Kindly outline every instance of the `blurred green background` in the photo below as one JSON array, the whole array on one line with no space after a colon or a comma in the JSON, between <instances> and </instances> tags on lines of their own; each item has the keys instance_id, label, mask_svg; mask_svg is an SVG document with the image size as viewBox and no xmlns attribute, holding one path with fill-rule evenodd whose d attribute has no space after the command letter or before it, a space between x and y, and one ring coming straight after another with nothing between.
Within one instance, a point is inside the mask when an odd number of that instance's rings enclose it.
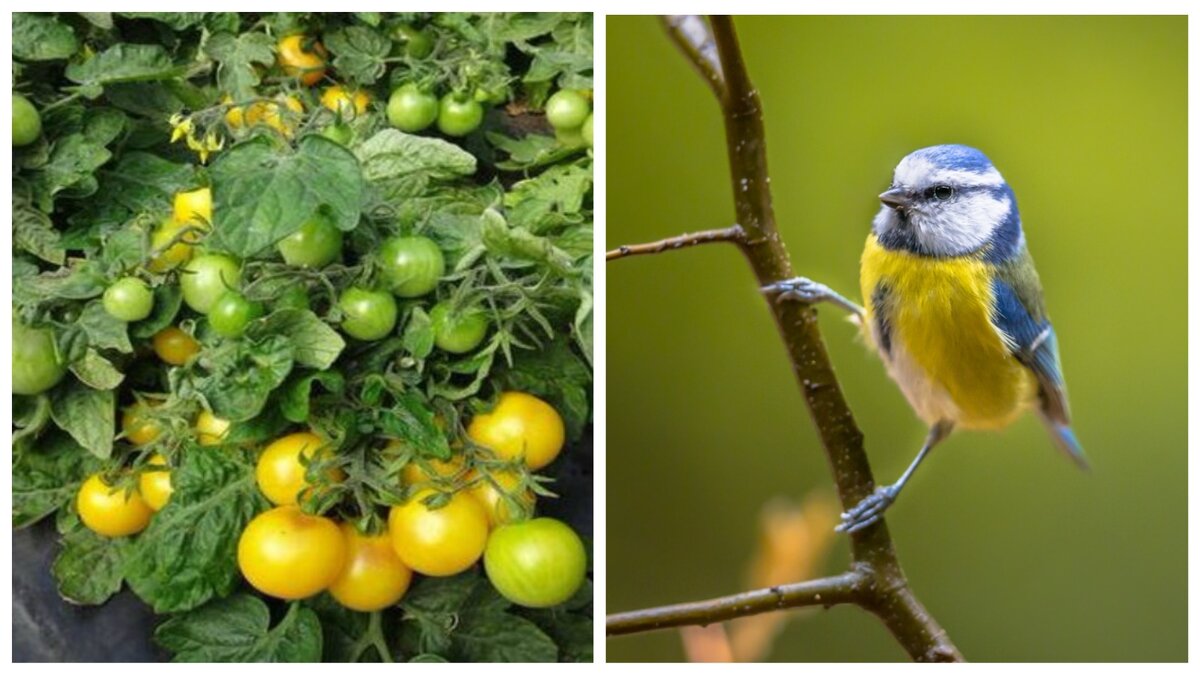
<instances>
[{"instance_id":1,"label":"blurred green background","mask_svg":"<svg viewBox=\"0 0 1200 675\"><path fill-rule=\"evenodd\" d=\"M969 659L979 661L1179 661L1187 658L1187 457L1186 386L1187 28L1186 17L758 17L735 21L750 73L763 98L777 219L797 271L858 298L858 257L894 165L912 149L948 142L971 144L988 154L1015 190L1059 340L1078 433L1095 467L1087 476L1058 454L1032 414L1002 433L960 432L937 449L887 520L913 587ZM746 264L732 247L717 245L608 263L607 586L609 613L741 591L763 502L830 486L829 472L778 337ZM720 114L711 93L650 17L608 18L607 241L609 248L732 223L733 212ZM839 311L821 311L825 339L880 480L892 482L914 455L925 432L874 355L868 354ZM875 618L852 606L793 620L777 641L771 659L785 661L872 661L905 658ZM609 661L683 659L676 631L608 640ZM844 570L848 548L840 537L824 571Z\"/></svg>"}]
</instances>

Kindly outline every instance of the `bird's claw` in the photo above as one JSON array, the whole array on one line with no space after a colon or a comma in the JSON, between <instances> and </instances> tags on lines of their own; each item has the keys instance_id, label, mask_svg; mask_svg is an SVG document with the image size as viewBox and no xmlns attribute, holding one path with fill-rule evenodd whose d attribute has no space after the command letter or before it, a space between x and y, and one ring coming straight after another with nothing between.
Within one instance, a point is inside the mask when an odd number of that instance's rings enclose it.
<instances>
[{"instance_id":1,"label":"bird's claw","mask_svg":"<svg viewBox=\"0 0 1200 675\"><path fill-rule=\"evenodd\" d=\"M895 501L898 491L892 486L885 486L879 488L872 494L841 515L841 522L834 531L850 534L857 532L874 524L882 518L883 514Z\"/></svg>"},{"instance_id":2,"label":"bird's claw","mask_svg":"<svg viewBox=\"0 0 1200 675\"><path fill-rule=\"evenodd\" d=\"M812 303L827 299L830 293L829 288L823 284L816 282L804 277L795 278L781 281L766 285L761 289L764 294L775 296L775 301L780 302L791 300Z\"/></svg>"}]
</instances>

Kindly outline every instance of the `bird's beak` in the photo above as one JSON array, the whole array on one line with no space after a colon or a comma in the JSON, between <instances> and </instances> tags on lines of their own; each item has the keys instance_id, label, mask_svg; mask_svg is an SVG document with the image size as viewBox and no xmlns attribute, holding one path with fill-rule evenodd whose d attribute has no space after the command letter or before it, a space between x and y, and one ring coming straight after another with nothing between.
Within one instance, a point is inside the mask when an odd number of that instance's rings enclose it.
<instances>
[{"instance_id":1,"label":"bird's beak","mask_svg":"<svg viewBox=\"0 0 1200 675\"><path fill-rule=\"evenodd\" d=\"M907 208L910 204L910 196L908 192L901 188L894 188L886 191L879 195L880 201L885 205L894 209L900 209Z\"/></svg>"}]
</instances>

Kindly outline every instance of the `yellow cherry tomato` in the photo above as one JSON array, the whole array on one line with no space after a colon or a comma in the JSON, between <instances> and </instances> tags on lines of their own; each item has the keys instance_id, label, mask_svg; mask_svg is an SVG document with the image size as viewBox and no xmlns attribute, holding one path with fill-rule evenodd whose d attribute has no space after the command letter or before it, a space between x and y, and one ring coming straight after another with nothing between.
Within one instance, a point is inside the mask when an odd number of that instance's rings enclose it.
<instances>
[{"instance_id":1,"label":"yellow cherry tomato","mask_svg":"<svg viewBox=\"0 0 1200 675\"><path fill-rule=\"evenodd\" d=\"M130 406L123 411L121 422L122 431L126 439L135 445L143 445L153 442L161 435L162 429L159 424L146 418L147 404L140 402Z\"/></svg>"},{"instance_id":2,"label":"yellow cherry tomato","mask_svg":"<svg viewBox=\"0 0 1200 675\"><path fill-rule=\"evenodd\" d=\"M368 93L362 90L348 91L341 85L332 85L323 92L320 100L322 105L333 112L341 114L343 118L351 118L365 113L370 101L370 97Z\"/></svg>"},{"instance_id":3,"label":"yellow cherry tomato","mask_svg":"<svg viewBox=\"0 0 1200 675\"><path fill-rule=\"evenodd\" d=\"M477 415L471 422L467 430L468 435L474 442L493 451L498 458L511 459L523 457L526 464L531 470L537 470L547 465L557 457L564 443L565 431L563 420L554 408L540 399L525 393L512 391L502 393L496 406L491 412Z\"/></svg>"},{"instance_id":4,"label":"yellow cherry tomato","mask_svg":"<svg viewBox=\"0 0 1200 675\"><path fill-rule=\"evenodd\" d=\"M153 512L136 490L115 489L108 485L99 474L92 474L80 487L76 500L76 507L82 521L88 528L100 535L108 537L118 537L132 535L146 528Z\"/></svg>"},{"instance_id":5,"label":"yellow cherry tomato","mask_svg":"<svg viewBox=\"0 0 1200 675\"><path fill-rule=\"evenodd\" d=\"M190 260L193 252L193 244L199 240L199 235L195 233L185 234L181 239L176 240L177 235L186 227L191 226L195 228L195 224L182 223L169 216L155 230L151 236L150 243L151 251L158 251L148 265L150 270L157 273L162 273L173 269Z\"/></svg>"},{"instance_id":6,"label":"yellow cherry tomato","mask_svg":"<svg viewBox=\"0 0 1200 675\"><path fill-rule=\"evenodd\" d=\"M522 475L512 471L492 471L491 476L501 489L482 476L478 482L468 490L470 496L478 501L484 508L491 526L495 527L516 520L521 517L532 514L537 497L528 487L513 495L522 482ZM511 495L521 508L515 508L505 495Z\"/></svg>"},{"instance_id":7,"label":"yellow cherry tomato","mask_svg":"<svg viewBox=\"0 0 1200 675\"><path fill-rule=\"evenodd\" d=\"M239 569L249 583L263 593L278 598L292 600L307 598L328 588L342 571L346 557L346 542L336 523L328 518L304 514L297 506L280 506L260 514L249 522L239 538L237 554Z\"/></svg>"},{"instance_id":8,"label":"yellow cherry tomato","mask_svg":"<svg viewBox=\"0 0 1200 675\"><path fill-rule=\"evenodd\" d=\"M313 459L318 450L324 458L329 452L324 441L314 433L302 432L288 435L274 441L264 449L258 460L256 468L256 477L259 488L270 501L277 505L293 505L297 503L303 491L310 486L305 477L307 468L305 464ZM344 473L337 469L330 470L330 478L336 481L344 478Z\"/></svg>"},{"instance_id":9,"label":"yellow cherry tomato","mask_svg":"<svg viewBox=\"0 0 1200 675\"><path fill-rule=\"evenodd\" d=\"M200 352L200 344L187 333L175 326L170 326L160 331L153 336L152 343L155 352L162 361L171 365L184 365L195 355Z\"/></svg>"},{"instance_id":10,"label":"yellow cherry tomato","mask_svg":"<svg viewBox=\"0 0 1200 675\"><path fill-rule=\"evenodd\" d=\"M232 129L240 129L245 125L244 116L244 110L240 107L235 106L229 108L224 115L226 121ZM227 94L220 99L220 104L229 104L233 103L233 99Z\"/></svg>"},{"instance_id":11,"label":"yellow cherry tomato","mask_svg":"<svg viewBox=\"0 0 1200 675\"><path fill-rule=\"evenodd\" d=\"M303 85L312 86L321 80L325 73L326 59L327 52L319 42L313 41L309 42L305 35L293 35L282 38L277 45L277 59L285 74L296 77Z\"/></svg>"},{"instance_id":12,"label":"yellow cherry tomato","mask_svg":"<svg viewBox=\"0 0 1200 675\"><path fill-rule=\"evenodd\" d=\"M199 444L207 446L218 445L222 443L227 435L231 425L230 421L216 416L206 410L202 410L197 417L195 423L195 430L197 434Z\"/></svg>"},{"instance_id":13,"label":"yellow cherry tomato","mask_svg":"<svg viewBox=\"0 0 1200 675\"><path fill-rule=\"evenodd\" d=\"M449 478L458 474L463 470L465 462L464 456L460 454L455 454L448 460L432 459L418 460L412 458L403 468L401 473L403 484L407 486L433 481L439 478ZM394 440L388 444L391 449L403 443Z\"/></svg>"},{"instance_id":14,"label":"yellow cherry tomato","mask_svg":"<svg viewBox=\"0 0 1200 675\"><path fill-rule=\"evenodd\" d=\"M361 612L377 611L393 605L405 594L411 582L413 572L397 557L388 534L362 535L351 523L342 523L341 530L345 540L346 562L339 576L328 589L331 595L343 606Z\"/></svg>"},{"instance_id":15,"label":"yellow cherry tomato","mask_svg":"<svg viewBox=\"0 0 1200 675\"><path fill-rule=\"evenodd\" d=\"M190 223L201 226L207 229L212 219L212 196L210 188L202 188L195 190L176 193L173 203L173 216L176 221L182 223Z\"/></svg>"},{"instance_id":16,"label":"yellow cherry tomato","mask_svg":"<svg viewBox=\"0 0 1200 675\"><path fill-rule=\"evenodd\" d=\"M169 500L173 490L171 483L171 473L166 460L161 454L155 453L148 461L148 467L163 467L159 469L148 468L140 474L138 490L147 506L156 512L162 509Z\"/></svg>"},{"instance_id":17,"label":"yellow cherry tomato","mask_svg":"<svg viewBox=\"0 0 1200 675\"><path fill-rule=\"evenodd\" d=\"M245 112L245 123L249 126L264 124L278 131L287 137L291 137L295 127L295 123L291 116L285 117L281 112L279 104L272 102L258 101L250 105ZM297 115L303 113L304 109L302 104L298 98L289 95L278 100L292 113Z\"/></svg>"},{"instance_id":18,"label":"yellow cherry tomato","mask_svg":"<svg viewBox=\"0 0 1200 675\"><path fill-rule=\"evenodd\" d=\"M436 494L434 490L423 490L403 504L392 507L389 514L389 531L393 547L402 562L415 571L431 576L450 576L466 570L479 559L485 547L489 528L486 514L477 501L462 493L455 493L442 508L431 509L424 503L425 499Z\"/></svg>"}]
</instances>

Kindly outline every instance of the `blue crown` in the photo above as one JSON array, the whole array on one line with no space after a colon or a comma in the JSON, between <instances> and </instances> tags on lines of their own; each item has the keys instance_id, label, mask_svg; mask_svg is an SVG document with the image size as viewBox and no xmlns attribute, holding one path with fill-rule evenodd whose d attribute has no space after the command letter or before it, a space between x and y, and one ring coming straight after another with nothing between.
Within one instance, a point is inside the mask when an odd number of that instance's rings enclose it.
<instances>
[{"instance_id":1,"label":"blue crown","mask_svg":"<svg viewBox=\"0 0 1200 675\"><path fill-rule=\"evenodd\" d=\"M943 168L968 171L975 173L982 173L986 172L994 167L986 155L976 148L957 144L945 144L920 149L913 152L910 156L922 158L939 167Z\"/></svg>"}]
</instances>

